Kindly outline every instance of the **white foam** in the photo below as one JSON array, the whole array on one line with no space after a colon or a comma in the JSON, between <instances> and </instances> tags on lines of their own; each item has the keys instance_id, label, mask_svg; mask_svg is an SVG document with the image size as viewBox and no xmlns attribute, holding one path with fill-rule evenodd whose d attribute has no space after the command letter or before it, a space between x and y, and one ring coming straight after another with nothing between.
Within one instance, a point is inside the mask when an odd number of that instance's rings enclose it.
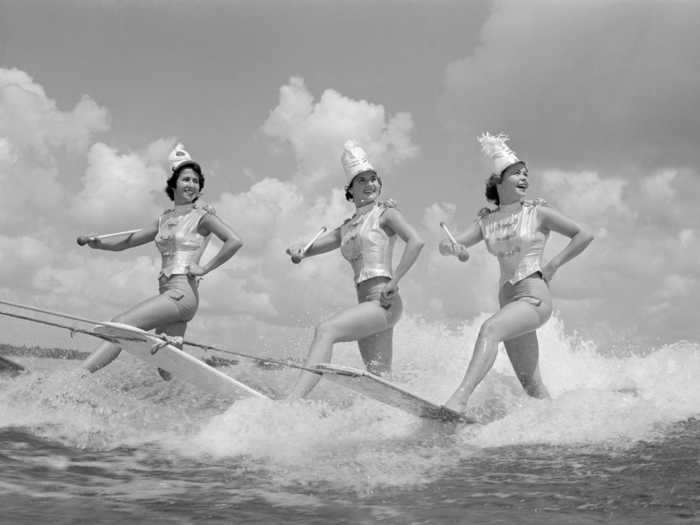
<instances>
[{"instance_id":1,"label":"white foam","mask_svg":"<svg viewBox=\"0 0 700 525\"><path fill-rule=\"evenodd\" d=\"M698 415L700 407L700 350L697 344L683 342L622 357L604 355L592 341L583 341L566 333L560 320L553 318L540 332L542 374L553 399L542 401L528 398L515 378L505 352L500 351L494 367L472 397L470 406L483 423L458 429L435 422L427 422L364 398L323 380L308 401L291 403L245 398L229 407L176 380L166 384L135 360L122 356L108 369L77 383L66 367L9 379L0 386L0 425L30 427L32 432L74 446L100 449L147 444L205 463L231 462L249 469L260 469L282 483L334 483L366 494L382 484L395 485L423 483L484 448L520 445L627 447L641 440L655 439L670 425ZM434 401L442 403L461 382L483 315L455 329L448 330L444 325L406 318L395 329L394 381ZM296 371L267 371L243 366L242 371L284 393L296 376ZM355 344L337 346L333 362L362 367ZM238 366L228 369L235 376Z\"/></svg>"}]
</instances>

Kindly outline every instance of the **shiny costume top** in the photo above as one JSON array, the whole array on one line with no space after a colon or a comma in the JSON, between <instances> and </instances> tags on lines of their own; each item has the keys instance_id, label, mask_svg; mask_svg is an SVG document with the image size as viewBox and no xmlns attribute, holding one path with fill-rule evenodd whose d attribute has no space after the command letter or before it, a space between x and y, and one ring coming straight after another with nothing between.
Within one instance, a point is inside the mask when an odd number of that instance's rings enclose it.
<instances>
[{"instance_id":1,"label":"shiny costume top","mask_svg":"<svg viewBox=\"0 0 700 525\"><path fill-rule=\"evenodd\" d=\"M341 227L341 243L340 250L345 259L349 261L354 271L354 280L356 284L378 276L392 277L392 260L395 235L389 236L380 225L380 217L386 209L395 205L390 202L383 202L378 204L372 204L370 211L354 216L345 222Z\"/></svg>"},{"instance_id":2,"label":"shiny costume top","mask_svg":"<svg viewBox=\"0 0 700 525\"><path fill-rule=\"evenodd\" d=\"M198 264L209 240L209 235L203 236L198 233L198 226L203 216L214 211L211 207L195 203L190 211L181 215L175 215L174 210L167 210L158 218L158 232L155 238L155 242L162 256L162 264L160 276L168 277L179 274L187 274L189 265Z\"/></svg>"},{"instance_id":3,"label":"shiny costume top","mask_svg":"<svg viewBox=\"0 0 700 525\"><path fill-rule=\"evenodd\" d=\"M542 198L532 201L523 201L519 210L510 215L497 217L491 210L483 209L477 221L481 229L482 235L487 247L488 251L498 258L501 272L500 284L510 283L515 284L530 275L541 270L541 261L548 235L540 231L537 210L538 206L547 204Z\"/></svg>"}]
</instances>

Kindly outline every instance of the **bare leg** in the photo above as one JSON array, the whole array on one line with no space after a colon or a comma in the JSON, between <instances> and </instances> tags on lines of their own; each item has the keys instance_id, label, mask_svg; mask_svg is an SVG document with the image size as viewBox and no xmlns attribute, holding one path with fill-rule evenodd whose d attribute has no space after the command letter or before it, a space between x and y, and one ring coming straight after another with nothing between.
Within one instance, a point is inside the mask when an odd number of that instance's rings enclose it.
<instances>
[{"instance_id":1,"label":"bare leg","mask_svg":"<svg viewBox=\"0 0 700 525\"><path fill-rule=\"evenodd\" d=\"M115 317L113 321L124 323L146 330L173 324L178 321L181 315L175 303L166 295L160 295L143 301L129 310ZM121 348L116 344L105 342L87 359L83 362L82 367L93 373L112 362L121 352Z\"/></svg>"},{"instance_id":2,"label":"bare leg","mask_svg":"<svg viewBox=\"0 0 700 525\"><path fill-rule=\"evenodd\" d=\"M393 351L393 327L386 330L358 340L358 344L362 358L368 371L377 375L383 375L391 372Z\"/></svg>"},{"instance_id":3,"label":"bare leg","mask_svg":"<svg viewBox=\"0 0 700 525\"><path fill-rule=\"evenodd\" d=\"M164 334L171 337L176 337L183 338L187 327L187 323L183 321L179 321L165 326L158 327L156 330L156 334ZM161 378L167 381L171 380L172 376L167 370L158 367L157 371ZM174 344L177 348L182 349L183 345L182 343Z\"/></svg>"},{"instance_id":4,"label":"bare leg","mask_svg":"<svg viewBox=\"0 0 700 525\"><path fill-rule=\"evenodd\" d=\"M377 302L367 301L352 307L323 322L316 327L312 343L305 364L307 366L330 361L332 356L332 345L337 342L365 339L370 336L386 330L394 324L394 313L381 307ZM302 372L287 399L296 399L305 397L320 380L320 376L310 372ZM391 358L377 356L380 362L390 362Z\"/></svg>"},{"instance_id":5,"label":"bare leg","mask_svg":"<svg viewBox=\"0 0 700 525\"><path fill-rule=\"evenodd\" d=\"M539 367L539 346L536 332L533 331L512 339L504 341L506 350L517 377L528 395L533 397L542 399L549 398L549 394L541 378Z\"/></svg>"},{"instance_id":6,"label":"bare leg","mask_svg":"<svg viewBox=\"0 0 700 525\"><path fill-rule=\"evenodd\" d=\"M533 331L543 324L545 320L537 307L525 301L516 301L506 305L483 324L476 342L474 352L463 380L457 389L445 404L448 408L462 412L466 409L468 400L473 391L492 367L496 357L499 342L513 339Z\"/></svg>"}]
</instances>

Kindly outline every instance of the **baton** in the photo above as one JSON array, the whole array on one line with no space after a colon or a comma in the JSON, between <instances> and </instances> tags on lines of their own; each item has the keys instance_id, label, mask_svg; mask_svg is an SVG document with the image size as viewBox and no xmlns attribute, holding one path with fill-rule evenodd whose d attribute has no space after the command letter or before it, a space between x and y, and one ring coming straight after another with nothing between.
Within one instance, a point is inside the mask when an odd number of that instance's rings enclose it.
<instances>
[{"instance_id":1,"label":"baton","mask_svg":"<svg viewBox=\"0 0 700 525\"><path fill-rule=\"evenodd\" d=\"M440 222L440 226L444 231L453 245L455 245L459 244L455 238L449 230L444 222Z\"/></svg>"},{"instance_id":2,"label":"baton","mask_svg":"<svg viewBox=\"0 0 700 525\"><path fill-rule=\"evenodd\" d=\"M77 244L81 246L85 245L92 240L100 240L118 236L126 235L130 235L141 231L141 229L136 229L134 230L129 230L125 231L106 234L93 236L79 236L76 240Z\"/></svg>"},{"instance_id":3,"label":"baton","mask_svg":"<svg viewBox=\"0 0 700 525\"><path fill-rule=\"evenodd\" d=\"M324 225L318 232L306 245L303 249L302 251L302 255L306 254L306 253L318 239L320 236L324 234L327 230L327 229Z\"/></svg>"}]
</instances>

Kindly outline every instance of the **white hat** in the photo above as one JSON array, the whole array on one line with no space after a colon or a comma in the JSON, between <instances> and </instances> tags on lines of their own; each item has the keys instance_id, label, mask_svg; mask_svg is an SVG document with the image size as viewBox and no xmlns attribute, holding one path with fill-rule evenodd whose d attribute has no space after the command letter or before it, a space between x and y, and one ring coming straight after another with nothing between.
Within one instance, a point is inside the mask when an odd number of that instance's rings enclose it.
<instances>
[{"instance_id":1,"label":"white hat","mask_svg":"<svg viewBox=\"0 0 700 525\"><path fill-rule=\"evenodd\" d=\"M512 165L521 161L506 143L510 139L504 134L492 135L487 132L479 136L478 140L481 145L482 151L492 161L492 173L499 176L505 169Z\"/></svg>"},{"instance_id":2,"label":"white hat","mask_svg":"<svg viewBox=\"0 0 700 525\"><path fill-rule=\"evenodd\" d=\"M367 154L362 147L352 140L347 140L344 145L344 151L341 157L341 162L345 172L347 186L351 183L354 177L359 174L368 171L376 171L367 158Z\"/></svg>"},{"instance_id":3,"label":"white hat","mask_svg":"<svg viewBox=\"0 0 700 525\"><path fill-rule=\"evenodd\" d=\"M187 162L194 162L191 157L189 153L184 149L184 145L181 143L177 143L174 148L168 156L168 160L171 165L171 171L173 172L177 170L181 165Z\"/></svg>"}]
</instances>

